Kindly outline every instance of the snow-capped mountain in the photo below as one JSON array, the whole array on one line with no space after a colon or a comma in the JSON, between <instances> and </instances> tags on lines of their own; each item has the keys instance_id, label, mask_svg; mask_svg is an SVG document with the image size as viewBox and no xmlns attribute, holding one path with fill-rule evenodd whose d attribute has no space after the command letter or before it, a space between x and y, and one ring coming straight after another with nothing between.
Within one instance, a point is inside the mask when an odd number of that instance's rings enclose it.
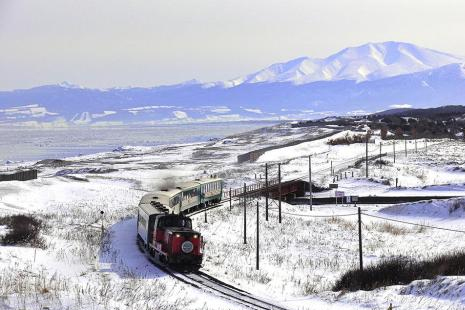
<instances>
[{"instance_id":1,"label":"snow-capped mountain","mask_svg":"<svg viewBox=\"0 0 465 310\"><path fill-rule=\"evenodd\" d=\"M399 107L412 107L419 108L446 105L465 105L465 58L415 46L407 43L386 42L368 44L343 50L324 59L300 58L284 63L275 64L265 69L244 77L224 82L204 83L194 80L172 85L146 88L136 87L114 88L102 90L86 88L65 83L11 91L0 91L0 124L20 123L27 125L51 126L82 125L97 123L222 121L253 119L301 119L322 117L331 114L362 114Z\"/></svg>"},{"instance_id":2,"label":"snow-capped mountain","mask_svg":"<svg viewBox=\"0 0 465 310\"><path fill-rule=\"evenodd\" d=\"M465 63L465 57L460 57L407 43L395 42L384 42L382 43L370 43L355 47L350 47L323 59L304 57L298 58L287 62L274 64L264 69L248 75L224 82L217 82L208 84L209 86L218 85L225 87L233 87L244 83L279 82L291 82L295 84L303 84L321 81L353 80L358 82L369 81L436 68L453 63Z\"/></svg>"}]
</instances>

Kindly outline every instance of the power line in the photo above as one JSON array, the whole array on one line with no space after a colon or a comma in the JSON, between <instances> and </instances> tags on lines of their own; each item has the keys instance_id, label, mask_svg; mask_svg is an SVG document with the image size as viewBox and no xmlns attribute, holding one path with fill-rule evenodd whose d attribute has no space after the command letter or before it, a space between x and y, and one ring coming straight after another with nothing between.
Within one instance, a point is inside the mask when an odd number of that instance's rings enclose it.
<instances>
[{"instance_id":1,"label":"power line","mask_svg":"<svg viewBox=\"0 0 465 310\"><path fill-rule=\"evenodd\" d=\"M417 226L434 229L443 230L448 231L461 233L465 233L465 231L452 229L434 226L421 224L417 223L410 222L389 218L362 213L364 215L370 217L381 219L389 221L412 225Z\"/></svg>"},{"instance_id":2,"label":"power line","mask_svg":"<svg viewBox=\"0 0 465 310\"><path fill-rule=\"evenodd\" d=\"M347 214L323 215L315 215L305 214L301 214L286 212L282 211L283 214L291 215L296 216L302 217L319 218L323 218L340 217L353 216L358 214L356 213ZM271 210L275 212L277 212L277 209L271 208L268 209ZM276 205L277 205L275 201L274 200L270 201Z\"/></svg>"},{"instance_id":3,"label":"power line","mask_svg":"<svg viewBox=\"0 0 465 310\"><path fill-rule=\"evenodd\" d=\"M284 214L297 216L302 217L319 218L325 218L342 217L353 216L357 215L357 213L345 214L326 215L316 215L300 214L284 212L281 212Z\"/></svg>"}]
</instances>

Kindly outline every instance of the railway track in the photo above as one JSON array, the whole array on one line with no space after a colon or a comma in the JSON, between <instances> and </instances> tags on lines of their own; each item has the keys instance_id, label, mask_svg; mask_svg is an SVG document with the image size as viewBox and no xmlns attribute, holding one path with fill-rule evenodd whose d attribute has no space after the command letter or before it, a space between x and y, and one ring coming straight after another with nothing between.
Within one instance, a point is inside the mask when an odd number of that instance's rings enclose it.
<instances>
[{"instance_id":1,"label":"railway track","mask_svg":"<svg viewBox=\"0 0 465 310\"><path fill-rule=\"evenodd\" d=\"M261 310L265 309L270 310L288 310L282 306L277 305L271 301L253 295L243 290L226 283L202 271L198 270L191 271L189 270L186 271L176 270L164 265L160 264L152 257L148 253L137 241L139 248L145 255L156 267L172 277L186 284L213 295L227 300L248 308L253 309Z\"/></svg>"}]
</instances>

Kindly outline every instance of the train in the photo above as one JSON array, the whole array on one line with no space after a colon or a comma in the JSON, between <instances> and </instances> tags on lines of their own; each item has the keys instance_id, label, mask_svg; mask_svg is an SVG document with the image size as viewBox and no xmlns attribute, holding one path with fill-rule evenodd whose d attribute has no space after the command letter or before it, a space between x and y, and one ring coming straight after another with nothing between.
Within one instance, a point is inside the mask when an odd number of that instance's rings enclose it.
<instances>
[{"instance_id":1,"label":"train","mask_svg":"<svg viewBox=\"0 0 465 310\"><path fill-rule=\"evenodd\" d=\"M193 181L180 183L176 187L147 193L142 197L138 206L137 223L137 238L139 244L152 259L161 264L172 265L191 266L198 269L202 263L204 242L200 233L192 229L192 221L186 214L211 204L220 203L223 193L223 179L212 176L208 178L198 179Z\"/></svg>"}]
</instances>

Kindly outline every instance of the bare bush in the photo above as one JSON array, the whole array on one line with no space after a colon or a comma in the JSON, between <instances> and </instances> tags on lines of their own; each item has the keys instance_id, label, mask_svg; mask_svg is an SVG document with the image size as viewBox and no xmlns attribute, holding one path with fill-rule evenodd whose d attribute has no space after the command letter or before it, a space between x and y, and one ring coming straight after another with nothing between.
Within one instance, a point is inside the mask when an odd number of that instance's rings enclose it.
<instances>
[{"instance_id":1,"label":"bare bush","mask_svg":"<svg viewBox=\"0 0 465 310\"><path fill-rule=\"evenodd\" d=\"M370 266L363 270L357 269L351 270L344 274L336 283L333 288L334 291L347 290L352 291L361 290L371 290L377 288L391 285L406 284L419 279L432 279L439 275L451 276L452 275L461 275L465 274L465 253L460 252L438 256L428 260L422 261L416 261L410 258L400 257L391 258L383 261L376 265Z\"/></svg>"},{"instance_id":2,"label":"bare bush","mask_svg":"<svg viewBox=\"0 0 465 310\"><path fill-rule=\"evenodd\" d=\"M449 208L449 214L450 214L457 211L461 209L464 210L465 210L465 202L464 200L456 199L457 200L453 200L452 204Z\"/></svg>"},{"instance_id":3,"label":"bare bush","mask_svg":"<svg viewBox=\"0 0 465 310\"><path fill-rule=\"evenodd\" d=\"M6 234L2 239L2 244L7 245L27 245L41 248L45 248L45 243L43 239L40 235L41 230L44 226L42 220L38 219L38 218L31 215L13 215L13 216L0 217L0 224L7 226L8 230Z\"/></svg>"}]
</instances>

